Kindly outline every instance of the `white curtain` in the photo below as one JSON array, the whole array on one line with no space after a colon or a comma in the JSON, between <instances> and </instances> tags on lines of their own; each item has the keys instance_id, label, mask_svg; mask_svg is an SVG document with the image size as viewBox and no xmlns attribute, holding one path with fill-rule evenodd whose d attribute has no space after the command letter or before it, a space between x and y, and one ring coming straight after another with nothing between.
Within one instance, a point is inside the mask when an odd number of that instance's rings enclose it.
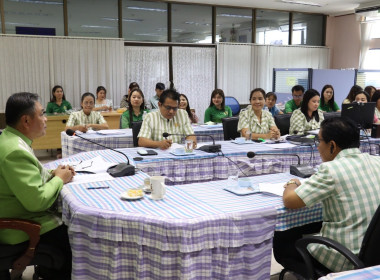
<instances>
[{"instance_id":1,"label":"white curtain","mask_svg":"<svg viewBox=\"0 0 380 280\"><path fill-rule=\"evenodd\" d=\"M272 90L273 72L273 68L309 68L320 69L329 68L330 48L322 47L294 46L281 46L263 45L245 44L241 45L221 43L218 46L218 87L224 89L228 89L228 93L238 99L239 103L248 103L250 91L255 88L260 87L267 92Z\"/></svg>"},{"instance_id":2,"label":"white curtain","mask_svg":"<svg viewBox=\"0 0 380 280\"><path fill-rule=\"evenodd\" d=\"M145 101L148 105L149 98L155 95L155 84L159 82L165 83L166 87L170 87L169 80L169 47L143 47L127 46L125 49L125 72L126 88L132 82L137 82L144 94Z\"/></svg>"},{"instance_id":3,"label":"white curtain","mask_svg":"<svg viewBox=\"0 0 380 280\"><path fill-rule=\"evenodd\" d=\"M50 100L52 86L59 84L64 88L66 99L75 107L80 108L80 95L87 91L95 93L97 86L102 85L107 89L107 98L113 99L114 103L120 102L120 95L125 93L123 39L87 38L53 37L20 36L13 35L1 35L0 40L0 88L1 92L0 109L3 113L6 101L12 93L26 91L38 93L41 98L41 103L44 107Z\"/></svg>"},{"instance_id":4,"label":"white curtain","mask_svg":"<svg viewBox=\"0 0 380 280\"><path fill-rule=\"evenodd\" d=\"M215 88L215 48L195 47L173 47L173 83L178 92L184 94L188 97L190 106L195 112L198 117L200 122L203 122L204 118L204 113L210 102L211 93Z\"/></svg>"},{"instance_id":5,"label":"white curtain","mask_svg":"<svg viewBox=\"0 0 380 280\"><path fill-rule=\"evenodd\" d=\"M360 29L361 45L360 54L360 58L359 69L364 69L364 64L366 56L368 52L371 40L371 34L373 22L361 22Z\"/></svg>"}]
</instances>

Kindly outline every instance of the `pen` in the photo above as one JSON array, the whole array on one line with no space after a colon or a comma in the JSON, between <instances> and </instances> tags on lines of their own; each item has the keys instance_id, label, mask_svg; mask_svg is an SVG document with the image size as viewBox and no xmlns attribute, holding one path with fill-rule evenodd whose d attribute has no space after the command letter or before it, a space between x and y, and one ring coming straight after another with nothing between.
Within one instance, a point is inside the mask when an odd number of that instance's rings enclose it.
<instances>
[{"instance_id":1,"label":"pen","mask_svg":"<svg viewBox=\"0 0 380 280\"><path fill-rule=\"evenodd\" d=\"M108 186L99 186L97 187L87 187L88 190L97 189L107 189L110 187Z\"/></svg>"}]
</instances>

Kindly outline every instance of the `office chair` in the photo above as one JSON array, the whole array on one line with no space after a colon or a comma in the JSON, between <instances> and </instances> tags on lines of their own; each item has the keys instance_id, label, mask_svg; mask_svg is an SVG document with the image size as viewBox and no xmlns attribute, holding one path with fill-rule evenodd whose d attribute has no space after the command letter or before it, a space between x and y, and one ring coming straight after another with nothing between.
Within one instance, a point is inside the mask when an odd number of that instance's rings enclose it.
<instances>
[{"instance_id":1,"label":"office chair","mask_svg":"<svg viewBox=\"0 0 380 280\"><path fill-rule=\"evenodd\" d=\"M132 127L133 143L134 147L138 147L138 137L137 137L141 128L142 124L143 121L138 121L136 122L132 122Z\"/></svg>"},{"instance_id":2,"label":"office chair","mask_svg":"<svg viewBox=\"0 0 380 280\"><path fill-rule=\"evenodd\" d=\"M12 229L24 231L29 237L29 244L25 242L13 245L5 244L0 244L0 279L10 280L11 279L21 279L22 274L26 267L30 265L41 265L48 268L59 269L64 265L64 258L61 252L46 245L42 244L39 245L41 225L33 221L20 219L14 219L0 218L0 229ZM32 279L39 279L37 274L35 273ZM10 274L8 271L12 269Z\"/></svg>"},{"instance_id":3,"label":"office chair","mask_svg":"<svg viewBox=\"0 0 380 280\"><path fill-rule=\"evenodd\" d=\"M328 119L336 117L340 117L341 116L341 112L323 112L324 118L324 119Z\"/></svg>"},{"instance_id":4,"label":"office chair","mask_svg":"<svg viewBox=\"0 0 380 280\"><path fill-rule=\"evenodd\" d=\"M276 125L280 131L281 136L284 135L289 134L290 123L290 119L292 114L286 113L284 114L279 114L275 116L274 117L274 118Z\"/></svg>"},{"instance_id":5,"label":"office chair","mask_svg":"<svg viewBox=\"0 0 380 280\"><path fill-rule=\"evenodd\" d=\"M225 142L227 140L233 140L238 137L240 137L240 134L237 130L239 119L239 117L227 117L222 119L223 130L224 138Z\"/></svg>"},{"instance_id":6,"label":"office chair","mask_svg":"<svg viewBox=\"0 0 380 280\"><path fill-rule=\"evenodd\" d=\"M331 271L319 264L317 268L313 264L313 258L307 250L307 245L316 243L325 245L339 252L349 260L354 265L354 269L358 269L378 265L380 264L380 255L378 251L380 247L380 205L371 220L366 232L358 255L353 254L352 252L342 245L335 241L328 238L317 236L310 236L297 240L295 245L297 250L301 255L306 265L307 273L308 274L303 276L307 279L317 279L331 272ZM282 280L286 272L286 267L280 274L279 280ZM295 271L296 273L300 272Z\"/></svg>"},{"instance_id":7,"label":"office chair","mask_svg":"<svg viewBox=\"0 0 380 280\"><path fill-rule=\"evenodd\" d=\"M230 96L226 96L225 99L225 106L229 106L230 107L232 111L232 115L235 116L239 114L240 110L240 105L238 101L234 97Z\"/></svg>"}]
</instances>

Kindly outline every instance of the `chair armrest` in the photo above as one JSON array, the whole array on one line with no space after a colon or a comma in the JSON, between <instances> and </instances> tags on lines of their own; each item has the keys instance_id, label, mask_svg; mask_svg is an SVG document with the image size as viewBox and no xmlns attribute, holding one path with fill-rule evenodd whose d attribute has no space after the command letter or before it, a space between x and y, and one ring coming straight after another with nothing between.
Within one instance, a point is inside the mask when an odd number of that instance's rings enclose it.
<instances>
[{"instance_id":1,"label":"chair armrest","mask_svg":"<svg viewBox=\"0 0 380 280\"><path fill-rule=\"evenodd\" d=\"M29 243L28 247L21 257L15 260L13 264L12 271L12 275L20 274L24 271L26 266L29 265L34 256L35 250L40 238L40 233L41 225L38 223L33 221L21 219L14 219L0 218L0 229L11 229L24 231L29 237Z\"/></svg>"},{"instance_id":2,"label":"chair armrest","mask_svg":"<svg viewBox=\"0 0 380 280\"><path fill-rule=\"evenodd\" d=\"M296 241L295 246L297 250L301 255L305 262L307 270L308 276L307 274L308 279L315 279L314 271L311 256L306 247L310 244L321 244L331 248L335 250L341 254L346 258L353 264L355 269L359 269L365 267L362 261L358 258L359 257L351 252L351 251L341 244L331 239L325 237L317 236L310 236L302 238Z\"/></svg>"}]
</instances>

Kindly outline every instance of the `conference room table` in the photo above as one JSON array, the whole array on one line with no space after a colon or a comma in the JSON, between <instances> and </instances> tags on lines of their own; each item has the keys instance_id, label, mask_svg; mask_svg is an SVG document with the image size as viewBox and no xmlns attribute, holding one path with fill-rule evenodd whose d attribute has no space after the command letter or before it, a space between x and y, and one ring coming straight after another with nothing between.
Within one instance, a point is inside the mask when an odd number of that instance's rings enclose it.
<instances>
[{"instance_id":1,"label":"conference room table","mask_svg":"<svg viewBox=\"0 0 380 280\"><path fill-rule=\"evenodd\" d=\"M249 195L239 196L223 190L228 184L226 180L167 186L166 196L161 200L153 200L147 195L137 200L121 200L121 194L129 189L140 188L144 180L148 175L140 171L135 176L121 177L109 181L75 184L66 184L61 191L63 221L68 227L73 256L73 279L189 279L270 279L272 239L275 230L283 230L321 220L322 214L320 205L309 208L291 210L284 208L281 196L264 193L256 193ZM107 162L124 162L123 156L108 150L101 150L76 155L47 164L47 168L56 168L58 164L87 160L100 155ZM295 176L286 173L249 177L253 185L264 182L277 183L284 183ZM108 188L95 189L106 184Z\"/></svg>"},{"instance_id":2,"label":"conference room table","mask_svg":"<svg viewBox=\"0 0 380 280\"><path fill-rule=\"evenodd\" d=\"M132 129L115 129L107 131L107 130L96 132L81 134L81 136L94 142L99 143L108 147L116 149L121 148L133 148L133 140ZM104 149L97 145L77 137L68 136L63 130L61 134L62 157L65 157L79 153L101 149ZM194 132L197 136L197 141L200 142L210 141L212 136L215 141L222 141L224 138L222 124L219 125L193 125Z\"/></svg>"},{"instance_id":3,"label":"conference room table","mask_svg":"<svg viewBox=\"0 0 380 280\"><path fill-rule=\"evenodd\" d=\"M377 266L369 267L363 269L353 270L343 272L335 273L331 273L323 277L319 278L319 280L369 280L380 279L380 265Z\"/></svg>"}]
</instances>

